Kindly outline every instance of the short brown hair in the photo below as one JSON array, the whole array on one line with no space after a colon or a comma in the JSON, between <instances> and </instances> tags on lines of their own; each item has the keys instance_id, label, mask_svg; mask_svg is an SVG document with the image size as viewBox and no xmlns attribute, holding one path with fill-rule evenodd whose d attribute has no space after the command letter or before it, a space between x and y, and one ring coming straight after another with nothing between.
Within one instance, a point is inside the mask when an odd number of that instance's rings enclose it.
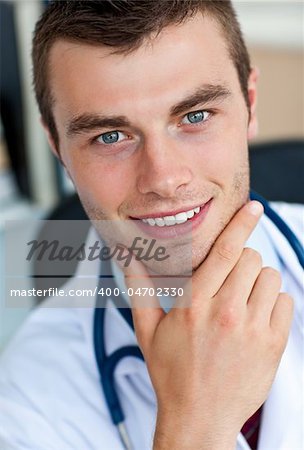
<instances>
[{"instance_id":1,"label":"short brown hair","mask_svg":"<svg viewBox=\"0 0 304 450\"><path fill-rule=\"evenodd\" d=\"M212 17L219 23L227 44L230 57L236 68L240 84L248 109L249 105L247 86L250 70L250 60L232 4L230 0L102 0L96 1L54 0L46 9L36 26L34 34L32 51L34 86L36 97L41 115L44 122L48 127L53 138L55 145L59 150L59 138L52 110L53 100L49 81L48 58L51 46L56 40L61 39L95 45L102 45L113 47L113 53L128 53L139 47L147 37L159 32L167 26L182 23L199 12Z\"/></svg>"}]
</instances>

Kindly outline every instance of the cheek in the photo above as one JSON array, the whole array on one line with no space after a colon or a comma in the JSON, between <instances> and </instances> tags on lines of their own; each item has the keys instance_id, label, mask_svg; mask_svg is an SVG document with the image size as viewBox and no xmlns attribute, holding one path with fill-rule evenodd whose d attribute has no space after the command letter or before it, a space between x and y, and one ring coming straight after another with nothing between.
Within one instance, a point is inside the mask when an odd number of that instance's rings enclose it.
<instances>
[{"instance_id":1,"label":"cheek","mask_svg":"<svg viewBox=\"0 0 304 450\"><path fill-rule=\"evenodd\" d=\"M192 150L193 160L193 166L195 169L197 175L202 174L208 179L220 185L224 185L233 179L236 173L243 170L247 165L247 145L245 140L230 139L213 139L200 145L197 145L194 152Z\"/></svg>"},{"instance_id":2,"label":"cheek","mask_svg":"<svg viewBox=\"0 0 304 450\"><path fill-rule=\"evenodd\" d=\"M233 179L236 173L240 171L244 171L244 167L247 166L247 137L246 114L241 103L238 108L234 107L232 112L228 113L224 113L215 117L208 131L190 138L187 143L189 146L188 151L193 158L193 167L198 175L203 173L208 179L220 185L224 185Z\"/></svg>"},{"instance_id":3,"label":"cheek","mask_svg":"<svg viewBox=\"0 0 304 450\"><path fill-rule=\"evenodd\" d=\"M133 179L127 167L118 167L104 162L104 160L85 161L78 158L70 162L70 172L78 193L82 201L87 205L91 205L94 210L107 217L116 215L121 205L125 202L133 188Z\"/></svg>"}]
</instances>

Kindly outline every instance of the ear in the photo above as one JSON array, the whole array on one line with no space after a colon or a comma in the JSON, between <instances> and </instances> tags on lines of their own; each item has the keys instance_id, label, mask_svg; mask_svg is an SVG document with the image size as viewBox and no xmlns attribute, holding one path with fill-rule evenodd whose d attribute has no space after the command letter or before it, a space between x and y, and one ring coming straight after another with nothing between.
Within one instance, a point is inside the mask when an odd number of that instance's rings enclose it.
<instances>
[{"instance_id":1,"label":"ear","mask_svg":"<svg viewBox=\"0 0 304 450\"><path fill-rule=\"evenodd\" d=\"M255 67L251 69L248 81L248 96L250 108L250 119L248 124L248 128L247 135L249 141L256 137L258 132L257 109L257 83L259 75L259 69Z\"/></svg>"},{"instance_id":2,"label":"ear","mask_svg":"<svg viewBox=\"0 0 304 450\"><path fill-rule=\"evenodd\" d=\"M40 118L40 122L46 134L46 135L50 148L51 149L53 154L62 162L62 160L57 148L56 147L54 140L48 127L43 120L41 116Z\"/></svg>"}]
</instances>

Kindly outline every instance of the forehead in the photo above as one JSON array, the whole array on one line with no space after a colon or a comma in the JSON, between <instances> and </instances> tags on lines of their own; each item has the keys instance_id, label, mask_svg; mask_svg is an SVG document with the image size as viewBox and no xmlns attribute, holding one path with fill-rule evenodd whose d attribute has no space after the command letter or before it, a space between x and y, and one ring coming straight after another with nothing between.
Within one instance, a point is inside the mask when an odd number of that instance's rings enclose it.
<instances>
[{"instance_id":1,"label":"forehead","mask_svg":"<svg viewBox=\"0 0 304 450\"><path fill-rule=\"evenodd\" d=\"M211 18L198 15L184 24L169 26L162 30L158 36L147 39L141 47L127 54L113 54L113 49L105 46L97 46L59 40L52 47L49 60L51 89L54 100L55 116L57 109L66 114L80 113L87 111L99 113L101 107L107 112L112 113L111 108L119 108L123 114L127 110L148 107L153 108L153 104L166 106L176 102L189 91L205 83L228 85L238 90L238 82L235 68L229 56L226 41L216 21Z\"/></svg>"}]
</instances>

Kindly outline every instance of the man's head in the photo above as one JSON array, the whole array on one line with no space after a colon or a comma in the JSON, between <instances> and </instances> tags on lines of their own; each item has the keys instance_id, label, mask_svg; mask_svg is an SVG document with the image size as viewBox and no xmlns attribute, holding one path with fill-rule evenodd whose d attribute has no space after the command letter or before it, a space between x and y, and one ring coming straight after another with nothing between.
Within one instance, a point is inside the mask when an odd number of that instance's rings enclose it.
<instances>
[{"instance_id":1,"label":"man's head","mask_svg":"<svg viewBox=\"0 0 304 450\"><path fill-rule=\"evenodd\" d=\"M190 219L193 230L194 268L204 259L215 239L239 207L247 200L249 179L247 147L247 139L254 135L256 124L255 116L256 82L255 71L250 72L249 59L230 1L165 1L161 0L105 1L97 2L55 2L42 17L36 28L33 53L35 89L42 117L53 151L58 154L70 174L90 219L160 218L202 206L203 213ZM182 235L183 225L165 226L166 221L159 220L153 227L153 232L167 240L167 245L182 257L181 247L175 246L172 237Z\"/></svg>"},{"instance_id":2,"label":"man's head","mask_svg":"<svg viewBox=\"0 0 304 450\"><path fill-rule=\"evenodd\" d=\"M59 0L52 2L37 24L33 44L33 51L34 85L37 100L44 123L48 126L55 144L59 148L59 138L52 110L53 97L50 82L49 52L54 42L61 39L94 45L107 45L116 53L126 53L131 52L137 48L146 40L158 34L161 30L169 25L177 25L184 22L198 13L209 16L217 21L226 43L229 54L237 72L242 92L249 108L247 85L250 69L250 59L230 0L215 1L211 0L127 0L71 1Z\"/></svg>"}]
</instances>

